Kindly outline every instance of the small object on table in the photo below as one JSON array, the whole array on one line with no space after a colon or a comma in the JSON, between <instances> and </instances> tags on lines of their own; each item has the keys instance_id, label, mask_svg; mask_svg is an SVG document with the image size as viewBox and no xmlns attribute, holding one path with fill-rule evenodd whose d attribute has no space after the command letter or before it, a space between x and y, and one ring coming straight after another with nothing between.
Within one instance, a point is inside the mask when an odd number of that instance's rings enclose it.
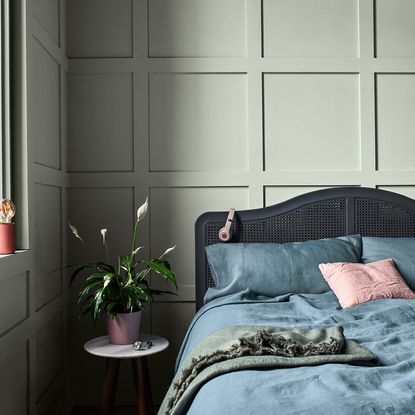
<instances>
[{"instance_id":1,"label":"small object on table","mask_svg":"<svg viewBox=\"0 0 415 415\"><path fill-rule=\"evenodd\" d=\"M154 413L148 369L146 356L160 352L166 349L169 345L168 340L158 336L152 335L140 334L138 340L134 344L124 345L116 345L108 343L108 336L104 336L93 339L84 344L84 348L87 352L93 355L107 358L105 373L105 379L103 387L102 415L111 415L113 410L114 403L121 359L130 359L131 361L136 393L138 415L148 415Z\"/></svg>"},{"instance_id":2,"label":"small object on table","mask_svg":"<svg viewBox=\"0 0 415 415\"><path fill-rule=\"evenodd\" d=\"M152 342L150 341L136 341L133 345L133 349L136 350L147 350L152 347Z\"/></svg>"}]
</instances>

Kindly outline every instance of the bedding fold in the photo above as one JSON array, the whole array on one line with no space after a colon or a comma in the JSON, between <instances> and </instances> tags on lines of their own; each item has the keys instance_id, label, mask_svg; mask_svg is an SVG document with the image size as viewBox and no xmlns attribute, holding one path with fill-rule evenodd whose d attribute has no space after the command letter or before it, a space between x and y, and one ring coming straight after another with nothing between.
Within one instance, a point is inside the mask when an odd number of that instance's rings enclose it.
<instances>
[{"instance_id":1,"label":"bedding fold","mask_svg":"<svg viewBox=\"0 0 415 415\"><path fill-rule=\"evenodd\" d=\"M226 327L210 334L204 338L194 347L180 366L163 402L158 415L174 415L184 413L192 399L203 384L209 380L222 374L240 370L286 367L309 366L332 363L376 362L376 356L355 342L344 338L342 326L335 326L323 328L296 328L250 325Z\"/></svg>"}]
</instances>

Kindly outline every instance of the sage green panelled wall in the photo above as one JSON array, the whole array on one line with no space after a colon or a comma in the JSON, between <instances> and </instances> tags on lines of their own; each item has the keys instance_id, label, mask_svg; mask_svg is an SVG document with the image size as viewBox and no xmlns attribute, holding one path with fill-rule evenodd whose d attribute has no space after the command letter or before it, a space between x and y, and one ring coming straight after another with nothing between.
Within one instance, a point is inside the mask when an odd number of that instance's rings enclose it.
<instances>
[{"instance_id":1,"label":"sage green panelled wall","mask_svg":"<svg viewBox=\"0 0 415 415\"><path fill-rule=\"evenodd\" d=\"M186 327L194 312L194 275L193 224L198 215L207 210L255 208L275 203L304 192L330 186L347 185L380 186L415 196L415 133L413 111L415 100L415 3L411 0L120 0L68 0L68 54L69 58L68 123L69 214L99 248L99 228L108 224L110 241L115 250L121 250L130 231L128 219L133 217L135 208L150 196L150 215L140 229L140 241L154 256L176 241L179 247L171 259L178 275L180 296L163 298L147 310L144 329L166 336L172 342L169 350L151 361L157 401L168 382L173 361ZM81 353L82 341L94 335L87 323L72 318L73 339L72 352L78 365L72 376L76 380L75 403L98 403L100 372L93 373L99 364ZM70 255L75 257L81 253L70 241ZM127 392L123 390L121 401L127 401Z\"/></svg>"},{"instance_id":2,"label":"sage green panelled wall","mask_svg":"<svg viewBox=\"0 0 415 415\"><path fill-rule=\"evenodd\" d=\"M59 0L12 0L10 4L20 23L15 28L15 38L20 45L15 50L13 75L15 80L19 79L20 86L16 91L13 136L18 164L13 167L20 172L14 178L14 196L18 199L16 221L22 252L0 258L0 393L0 412L5 415L50 414L65 413L64 398L65 371L67 350L65 338L67 331L67 292L61 271L49 272L62 266L65 260L66 242L63 230L66 207L66 159L64 153L66 137L66 75L68 68L68 61L65 55L65 21L64 2ZM59 412L51 407L59 399L61 403Z\"/></svg>"}]
</instances>

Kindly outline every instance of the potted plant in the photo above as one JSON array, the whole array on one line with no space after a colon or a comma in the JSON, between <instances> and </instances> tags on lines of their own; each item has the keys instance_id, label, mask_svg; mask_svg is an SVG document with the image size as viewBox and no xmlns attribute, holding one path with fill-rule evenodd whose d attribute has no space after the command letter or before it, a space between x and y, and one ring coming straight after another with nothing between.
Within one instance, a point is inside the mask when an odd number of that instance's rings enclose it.
<instances>
[{"instance_id":1,"label":"potted plant","mask_svg":"<svg viewBox=\"0 0 415 415\"><path fill-rule=\"evenodd\" d=\"M117 264L111 264L107 242L107 229L101 229L101 235L107 258L107 262L99 261L76 265L70 280L70 285L82 271L88 271L84 285L78 296L78 304L83 303L85 306L82 314L90 313L94 324L96 323L101 314L105 314L107 319L107 328L110 344L130 344L137 340L142 311L145 307L146 303L153 300L153 296L173 292L154 289L149 285L147 278L152 271L173 285L177 292L177 286L175 273L171 269L169 262L165 259L166 255L176 248L174 247L168 248L160 257L149 259L138 259L139 251L144 247L136 247L136 236L138 223L145 217L148 207L148 197L145 202L138 210L133 232L131 250L129 254L118 257ZM80 242L85 243L75 226L69 224L72 233Z\"/></svg>"}]
</instances>

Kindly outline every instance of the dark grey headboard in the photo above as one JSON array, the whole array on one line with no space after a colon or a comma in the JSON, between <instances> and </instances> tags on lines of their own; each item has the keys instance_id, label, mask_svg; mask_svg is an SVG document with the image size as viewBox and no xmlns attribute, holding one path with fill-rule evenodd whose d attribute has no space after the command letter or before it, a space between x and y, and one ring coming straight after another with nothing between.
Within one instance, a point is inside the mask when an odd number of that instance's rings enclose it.
<instances>
[{"instance_id":1,"label":"dark grey headboard","mask_svg":"<svg viewBox=\"0 0 415 415\"><path fill-rule=\"evenodd\" d=\"M415 201L395 193L376 189L359 187L341 187L321 190L304 194L279 204L264 208L251 210L237 211L232 226L233 235L231 242L276 242L280 243L334 237L350 234L360 234L364 236L403 237L415 236ZM220 242L218 235L219 229L224 226L228 212L208 212L201 215L197 220L195 225L196 271L196 308L199 309L203 304L203 298L207 288L214 285L207 262L205 252L205 246Z\"/></svg>"}]
</instances>

